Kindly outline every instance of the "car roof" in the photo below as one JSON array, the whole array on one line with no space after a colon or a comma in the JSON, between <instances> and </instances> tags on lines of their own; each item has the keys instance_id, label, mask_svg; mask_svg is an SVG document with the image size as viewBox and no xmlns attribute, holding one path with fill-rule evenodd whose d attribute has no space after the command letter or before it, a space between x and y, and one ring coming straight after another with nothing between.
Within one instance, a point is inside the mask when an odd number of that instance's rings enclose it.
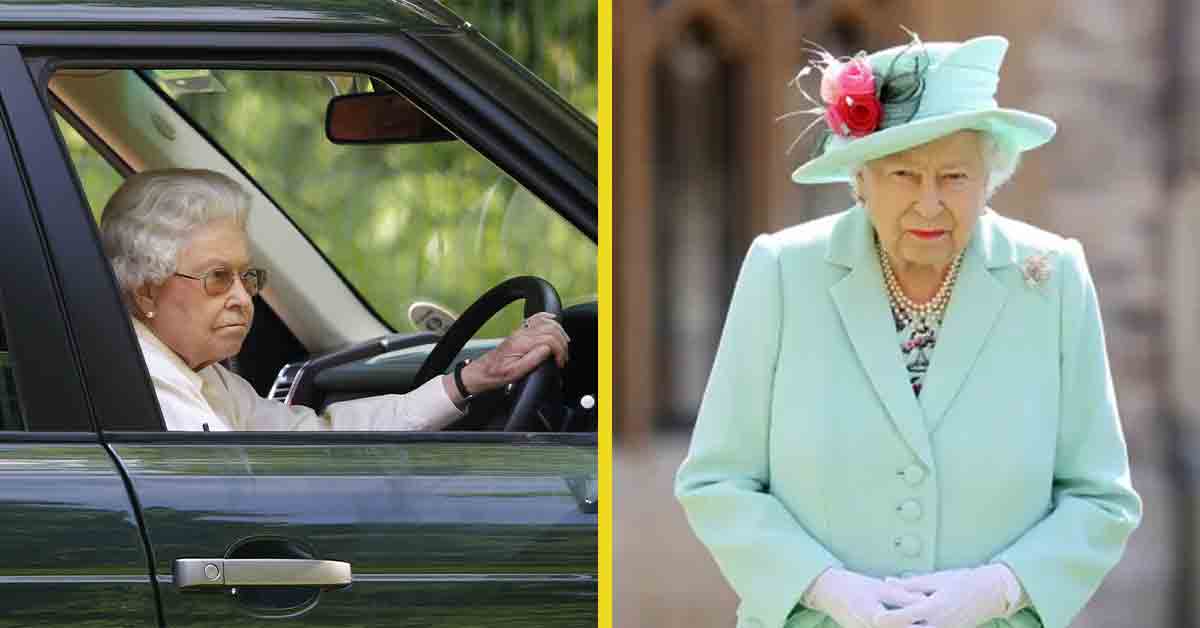
<instances>
[{"instance_id":1,"label":"car roof","mask_svg":"<svg viewBox=\"0 0 1200 628\"><path fill-rule=\"evenodd\" d=\"M465 24L462 19L438 3L428 0L259 0L250 3L243 0L80 0L63 2L39 0L0 0L0 28L110 29L123 31L131 26L142 28L153 26L172 29L283 30L324 30L362 33L441 31L460 28Z\"/></svg>"}]
</instances>

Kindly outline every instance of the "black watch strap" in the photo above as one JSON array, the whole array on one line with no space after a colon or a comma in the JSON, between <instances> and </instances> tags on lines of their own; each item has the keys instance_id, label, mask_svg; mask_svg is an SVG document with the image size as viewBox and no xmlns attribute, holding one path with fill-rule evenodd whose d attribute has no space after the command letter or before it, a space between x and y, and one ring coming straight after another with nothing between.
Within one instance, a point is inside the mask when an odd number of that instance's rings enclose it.
<instances>
[{"instance_id":1,"label":"black watch strap","mask_svg":"<svg viewBox=\"0 0 1200 628\"><path fill-rule=\"evenodd\" d=\"M469 359L465 359L457 364L453 372L453 376L456 387L462 398L462 403L466 403L473 399L474 395L468 392L462 378L462 370L472 361Z\"/></svg>"}]
</instances>

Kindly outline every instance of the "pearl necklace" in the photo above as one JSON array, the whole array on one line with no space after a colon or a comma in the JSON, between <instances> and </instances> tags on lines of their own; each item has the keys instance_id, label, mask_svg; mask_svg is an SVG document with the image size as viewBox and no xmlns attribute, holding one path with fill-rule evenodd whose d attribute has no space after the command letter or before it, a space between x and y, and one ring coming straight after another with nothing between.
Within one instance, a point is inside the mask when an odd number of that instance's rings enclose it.
<instances>
[{"instance_id":1,"label":"pearl necklace","mask_svg":"<svg viewBox=\"0 0 1200 628\"><path fill-rule=\"evenodd\" d=\"M876 239L877 249L888 291L888 299L892 310L905 326L914 320L927 327L934 323L941 322L960 268L963 255L962 251L957 255L934 296L929 301L918 305L904 293L890 265L889 258L880 241Z\"/></svg>"}]
</instances>

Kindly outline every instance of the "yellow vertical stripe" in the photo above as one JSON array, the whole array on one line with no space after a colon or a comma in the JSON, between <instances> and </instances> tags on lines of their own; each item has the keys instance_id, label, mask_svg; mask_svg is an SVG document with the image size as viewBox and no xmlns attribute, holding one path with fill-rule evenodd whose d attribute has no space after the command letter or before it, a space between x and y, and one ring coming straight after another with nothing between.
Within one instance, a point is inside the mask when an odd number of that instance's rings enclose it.
<instances>
[{"instance_id":1,"label":"yellow vertical stripe","mask_svg":"<svg viewBox=\"0 0 1200 628\"><path fill-rule=\"evenodd\" d=\"M612 0L599 0L598 44L599 210L598 284L599 288L599 416L598 440L599 522L598 556L599 602L598 627L611 628L613 612L612 549L613 518L612 463L613 459L612 438L612 410L614 403L612 384L613 295L612 288L612 171L613 128L612 67Z\"/></svg>"}]
</instances>

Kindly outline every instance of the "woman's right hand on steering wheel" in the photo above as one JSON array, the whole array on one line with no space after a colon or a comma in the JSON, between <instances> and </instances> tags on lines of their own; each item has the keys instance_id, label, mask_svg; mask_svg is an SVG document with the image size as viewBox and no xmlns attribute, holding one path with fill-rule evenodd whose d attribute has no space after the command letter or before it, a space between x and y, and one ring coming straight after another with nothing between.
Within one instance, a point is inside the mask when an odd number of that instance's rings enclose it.
<instances>
[{"instance_id":1,"label":"woman's right hand on steering wheel","mask_svg":"<svg viewBox=\"0 0 1200 628\"><path fill-rule=\"evenodd\" d=\"M569 338L562 327L551 313L541 312L533 315L524 321L520 327L507 337L496 347L462 369L461 376L468 393L474 395L494 389L519 380L552 355L561 369L567 361ZM444 387L454 403L458 404L463 400L451 373L443 378Z\"/></svg>"}]
</instances>

